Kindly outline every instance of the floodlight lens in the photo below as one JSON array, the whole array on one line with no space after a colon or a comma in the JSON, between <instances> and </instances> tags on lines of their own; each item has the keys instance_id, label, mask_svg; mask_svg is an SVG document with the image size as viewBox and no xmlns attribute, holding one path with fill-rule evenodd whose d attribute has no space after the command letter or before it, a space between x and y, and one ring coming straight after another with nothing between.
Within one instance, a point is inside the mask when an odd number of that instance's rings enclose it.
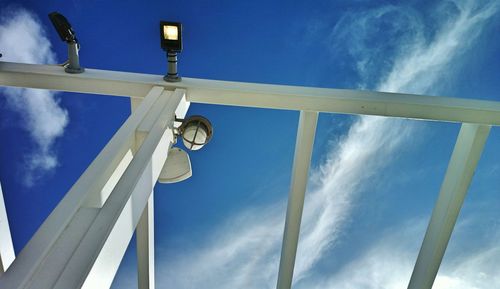
<instances>
[{"instance_id":1,"label":"floodlight lens","mask_svg":"<svg viewBox=\"0 0 500 289\"><path fill-rule=\"evenodd\" d=\"M182 24L177 22L160 21L159 31L160 33L161 46L164 51L169 52L176 52L178 53L182 51Z\"/></svg>"},{"instance_id":2,"label":"floodlight lens","mask_svg":"<svg viewBox=\"0 0 500 289\"><path fill-rule=\"evenodd\" d=\"M177 26L165 25L163 28L163 29L164 38L167 40L178 40L178 28Z\"/></svg>"}]
</instances>

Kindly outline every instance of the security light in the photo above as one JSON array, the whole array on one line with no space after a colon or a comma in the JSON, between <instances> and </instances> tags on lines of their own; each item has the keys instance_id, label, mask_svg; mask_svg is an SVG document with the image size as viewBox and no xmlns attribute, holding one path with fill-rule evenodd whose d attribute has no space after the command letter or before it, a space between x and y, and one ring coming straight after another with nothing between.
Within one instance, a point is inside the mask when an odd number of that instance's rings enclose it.
<instances>
[{"instance_id":1,"label":"security light","mask_svg":"<svg viewBox=\"0 0 500 289\"><path fill-rule=\"evenodd\" d=\"M180 53L182 50L182 27L181 23L174 22L160 21L160 32L161 46L163 50L167 52L168 64L168 73L164 76L164 80L170 82L176 82L181 81L181 77L179 77L177 70L177 53Z\"/></svg>"},{"instance_id":2,"label":"security light","mask_svg":"<svg viewBox=\"0 0 500 289\"><path fill-rule=\"evenodd\" d=\"M77 42L76 36L68 20L61 14L57 12L53 12L48 15L48 16L54 26L62 41L64 41L68 43Z\"/></svg>"},{"instance_id":3,"label":"security light","mask_svg":"<svg viewBox=\"0 0 500 289\"><path fill-rule=\"evenodd\" d=\"M177 147L170 148L168 153L168 157L160 173L158 181L163 184L174 183L182 181L192 176L192 172L190 160L189 155L183 150Z\"/></svg>"},{"instance_id":4,"label":"security light","mask_svg":"<svg viewBox=\"0 0 500 289\"><path fill-rule=\"evenodd\" d=\"M61 14L57 12L53 12L48 15L61 40L68 44L68 60L64 66L67 73L71 73L75 74L84 72L84 68L80 67L79 61L79 57L78 52L80 48L76 35L71 25L67 19Z\"/></svg>"},{"instance_id":5,"label":"security light","mask_svg":"<svg viewBox=\"0 0 500 289\"><path fill-rule=\"evenodd\" d=\"M182 137L183 142L186 148L190 150L197 150L201 149L204 145L208 143L212 137L213 133L213 129L211 124L209 120L202 116L196 115L197 116L192 116L184 120L182 124L178 129L179 133Z\"/></svg>"},{"instance_id":6,"label":"security light","mask_svg":"<svg viewBox=\"0 0 500 289\"><path fill-rule=\"evenodd\" d=\"M173 22L161 21L160 23L161 45L162 49L167 52L182 52L182 27L181 23Z\"/></svg>"}]
</instances>

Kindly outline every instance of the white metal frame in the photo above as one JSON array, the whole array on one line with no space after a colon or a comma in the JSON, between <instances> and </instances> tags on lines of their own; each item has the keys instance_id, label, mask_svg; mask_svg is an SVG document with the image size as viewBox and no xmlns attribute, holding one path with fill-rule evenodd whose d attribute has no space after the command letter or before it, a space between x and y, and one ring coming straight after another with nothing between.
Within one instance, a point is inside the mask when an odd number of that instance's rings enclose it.
<instances>
[{"instance_id":1,"label":"white metal frame","mask_svg":"<svg viewBox=\"0 0 500 289\"><path fill-rule=\"evenodd\" d=\"M0 278L3 274L9 267L15 258L15 254L13 245L11 235L7 214L6 208L3 196L2 188L0 183Z\"/></svg>"},{"instance_id":2,"label":"white metal frame","mask_svg":"<svg viewBox=\"0 0 500 289\"><path fill-rule=\"evenodd\" d=\"M66 74L61 66L0 62L0 85L100 94L126 96L131 98L133 113L58 205L0 279L0 288L109 288L132 234L136 229L139 281L139 289L154 289L154 227L152 191L174 138L173 129L174 114L183 118L188 109L189 102L296 110L301 111L298 131L277 285L278 289L291 289L305 192L317 120L318 112L372 115L463 123L462 127L408 287L410 289L430 289L433 283L491 126L500 124L500 102L407 94L244 83L185 78L179 83L164 82L161 75L155 75L88 69L83 74ZM5 257L0 250L0 260Z\"/></svg>"}]
</instances>

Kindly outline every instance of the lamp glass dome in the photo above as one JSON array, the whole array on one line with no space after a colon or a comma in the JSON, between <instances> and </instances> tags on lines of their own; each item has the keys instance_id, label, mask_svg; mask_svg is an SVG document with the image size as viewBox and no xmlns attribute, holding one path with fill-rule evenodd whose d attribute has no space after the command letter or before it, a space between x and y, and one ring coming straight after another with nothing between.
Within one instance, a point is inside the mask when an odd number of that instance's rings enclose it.
<instances>
[{"instance_id":1,"label":"lamp glass dome","mask_svg":"<svg viewBox=\"0 0 500 289\"><path fill-rule=\"evenodd\" d=\"M198 150L202 148L207 141L207 134L206 130L200 127L195 124L193 124L186 127L182 136L183 142L186 147L187 148L191 150Z\"/></svg>"},{"instance_id":2,"label":"lamp glass dome","mask_svg":"<svg viewBox=\"0 0 500 289\"><path fill-rule=\"evenodd\" d=\"M201 116L197 115L198 116L192 116L185 120L184 121L180 128L180 134L182 137L183 142L186 148L190 150L198 150L202 148L206 144L209 142L213 134L213 129L211 124L209 120Z\"/></svg>"}]
</instances>

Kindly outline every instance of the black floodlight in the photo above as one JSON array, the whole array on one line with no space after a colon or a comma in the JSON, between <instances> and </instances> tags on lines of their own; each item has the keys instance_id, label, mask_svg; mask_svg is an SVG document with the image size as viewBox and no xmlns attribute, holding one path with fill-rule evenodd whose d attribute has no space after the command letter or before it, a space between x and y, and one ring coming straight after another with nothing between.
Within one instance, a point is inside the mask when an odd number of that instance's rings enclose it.
<instances>
[{"instance_id":1,"label":"black floodlight","mask_svg":"<svg viewBox=\"0 0 500 289\"><path fill-rule=\"evenodd\" d=\"M48 15L48 16L60 37L62 41L69 43L77 42L76 36L69 22L66 18L66 17L61 14L57 12L53 12Z\"/></svg>"},{"instance_id":2,"label":"black floodlight","mask_svg":"<svg viewBox=\"0 0 500 289\"><path fill-rule=\"evenodd\" d=\"M181 23L174 22L160 21L160 28L161 46L164 51L169 52L182 52L182 27Z\"/></svg>"},{"instance_id":3,"label":"black floodlight","mask_svg":"<svg viewBox=\"0 0 500 289\"><path fill-rule=\"evenodd\" d=\"M48 16L56 30L62 41L66 42L68 45L68 58L67 62L63 65L67 73L82 73L84 70L84 68L80 67L79 61L79 57L78 52L80 48L76 35L71 25L65 16L57 12L51 12Z\"/></svg>"},{"instance_id":4,"label":"black floodlight","mask_svg":"<svg viewBox=\"0 0 500 289\"><path fill-rule=\"evenodd\" d=\"M168 73L164 76L164 80L170 82L176 82L181 81L181 77L178 75L177 68L177 53L180 53L182 50L182 27L181 23L175 22L160 21L160 32L161 46L163 50L167 52L168 64Z\"/></svg>"}]
</instances>

